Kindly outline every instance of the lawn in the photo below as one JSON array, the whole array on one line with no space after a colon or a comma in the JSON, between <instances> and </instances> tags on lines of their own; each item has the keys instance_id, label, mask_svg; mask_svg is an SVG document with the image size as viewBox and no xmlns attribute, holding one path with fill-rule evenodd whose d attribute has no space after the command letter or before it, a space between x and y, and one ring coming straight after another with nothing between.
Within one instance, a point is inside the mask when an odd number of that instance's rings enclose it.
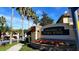
<instances>
[{"instance_id":1,"label":"lawn","mask_svg":"<svg viewBox=\"0 0 79 59\"><path fill-rule=\"evenodd\" d=\"M11 44L7 44L4 46L0 46L0 51L5 51L14 45L18 43L15 42Z\"/></svg>"},{"instance_id":2,"label":"lawn","mask_svg":"<svg viewBox=\"0 0 79 59\"><path fill-rule=\"evenodd\" d=\"M35 51L35 50L29 47L25 44L26 45L22 45L24 46L19 50L22 51Z\"/></svg>"}]
</instances>

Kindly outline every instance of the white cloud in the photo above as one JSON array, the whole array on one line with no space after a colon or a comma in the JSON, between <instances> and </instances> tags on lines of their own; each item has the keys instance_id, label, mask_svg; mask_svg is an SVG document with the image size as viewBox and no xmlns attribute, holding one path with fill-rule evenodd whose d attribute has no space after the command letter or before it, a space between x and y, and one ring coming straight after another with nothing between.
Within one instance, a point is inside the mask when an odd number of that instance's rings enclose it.
<instances>
[{"instance_id":1,"label":"white cloud","mask_svg":"<svg viewBox=\"0 0 79 59\"><path fill-rule=\"evenodd\" d=\"M39 17L40 20L42 17L42 11L38 9L36 12L36 13Z\"/></svg>"},{"instance_id":2,"label":"white cloud","mask_svg":"<svg viewBox=\"0 0 79 59\"><path fill-rule=\"evenodd\" d=\"M42 13L43 12L38 9L36 12L37 15L41 15Z\"/></svg>"}]
</instances>

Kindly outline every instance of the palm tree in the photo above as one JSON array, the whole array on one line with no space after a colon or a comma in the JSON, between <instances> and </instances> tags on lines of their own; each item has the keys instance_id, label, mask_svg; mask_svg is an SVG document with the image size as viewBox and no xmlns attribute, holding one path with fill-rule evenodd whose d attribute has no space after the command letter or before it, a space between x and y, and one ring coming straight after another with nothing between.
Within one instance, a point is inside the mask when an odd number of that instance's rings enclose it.
<instances>
[{"instance_id":1,"label":"palm tree","mask_svg":"<svg viewBox=\"0 0 79 59\"><path fill-rule=\"evenodd\" d=\"M25 16L27 17L28 23L28 30L30 26L30 22L29 22L31 17L32 20L33 11L31 7L27 7L25 11Z\"/></svg>"},{"instance_id":2,"label":"palm tree","mask_svg":"<svg viewBox=\"0 0 79 59\"><path fill-rule=\"evenodd\" d=\"M11 12L11 28L10 39L10 44L12 44L12 24L14 13L14 7L11 8L12 12L11 10L12 14Z\"/></svg>"},{"instance_id":3,"label":"palm tree","mask_svg":"<svg viewBox=\"0 0 79 59\"><path fill-rule=\"evenodd\" d=\"M33 11L31 7L17 7L16 10L18 11L22 18L22 35L24 35L23 28L23 24L24 16L26 16L28 21L28 29L30 25L29 26L30 21L29 23L30 18L34 20L33 21L37 23L36 20L37 22L37 17L35 12Z\"/></svg>"},{"instance_id":4,"label":"palm tree","mask_svg":"<svg viewBox=\"0 0 79 59\"><path fill-rule=\"evenodd\" d=\"M33 11L31 7L27 7L26 9L25 16L27 17L28 23L28 30L30 26L29 24L30 22L29 23L30 17L36 25L36 28L35 37L37 40L37 29L38 17L37 17L35 12Z\"/></svg>"},{"instance_id":5,"label":"palm tree","mask_svg":"<svg viewBox=\"0 0 79 59\"><path fill-rule=\"evenodd\" d=\"M39 21L38 18L39 18L34 11L33 13L32 11L32 16L33 22L37 25Z\"/></svg>"},{"instance_id":6,"label":"palm tree","mask_svg":"<svg viewBox=\"0 0 79 59\"><path fill-rule=\"evenodd\" d=\"M2 28L3 33L5 29L4 28L6 24L6 18L3 16L0 17L0 21Z\"/></svg>"},{"instance_id":7,"label":"palm tree","mask_svg":"<svg viewBox=\"0 0 79 59\"><path fill-rule=\"evenodd\" d=\"M16 9L19 13L22 19L22 39L24 35L24 31L23 26L25 13L26 8L24 7L17 7Z\"/></svg>"},{"instance_id":8,"label":"palm tree","mask_svg":"<svg viewBox=\"0 0 79 59\"><path fill-rule=\"evenodd\" d=\"M36 25L35 37L36 41L37 39L37 27L39 20L38 22L38 17L34 11L32 13L32 17L33 21Z\"/></svg>"},{"instance_id":9,"label":"palm tree","mask_svg":"<svg viewBox=\"0 0 79 59\"><path fill-rule=\"evenodd\" d=\"M0 24L2 28L1 31L3 34L5 31L6 20L7 19L3 16L0 17L0 23L2 24ZM2 41L4 39L2 36Z\"/></svg>"}]
</instances>

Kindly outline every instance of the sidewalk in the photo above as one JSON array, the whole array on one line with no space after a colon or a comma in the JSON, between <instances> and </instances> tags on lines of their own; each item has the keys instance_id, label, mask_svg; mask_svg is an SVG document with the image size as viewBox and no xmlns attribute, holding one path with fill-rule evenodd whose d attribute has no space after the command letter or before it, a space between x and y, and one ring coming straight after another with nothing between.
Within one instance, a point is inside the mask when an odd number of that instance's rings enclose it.
<instances>
[{"instance_id":1,"label":"sidewalk","mask_svg":"<svg viewBox=\"0 0 79 59\"><path fill-rule=\"evenodd\" d=\"M18 51L22 48L23 44L19 43L15 45L8 49L7 51Z\"/></svg>"}]
</instances>

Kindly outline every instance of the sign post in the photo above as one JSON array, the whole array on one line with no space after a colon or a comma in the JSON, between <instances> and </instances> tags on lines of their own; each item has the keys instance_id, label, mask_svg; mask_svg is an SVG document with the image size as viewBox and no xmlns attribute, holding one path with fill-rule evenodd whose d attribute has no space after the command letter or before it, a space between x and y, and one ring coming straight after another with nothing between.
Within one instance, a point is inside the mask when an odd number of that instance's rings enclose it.
<instances>
[{"instance_id":1,"label":"sign post","mask_svg":"<svg viewBox=\"0 0 79 59\"><path fill-rule=\"evenodd\" d=\"M77 11L78 8L77 7L73 7L69 9L71 9L71 14L73 22L73 26L76 38L77 50L79 50L79 23Z\"/></svg>"}]
</instances>

